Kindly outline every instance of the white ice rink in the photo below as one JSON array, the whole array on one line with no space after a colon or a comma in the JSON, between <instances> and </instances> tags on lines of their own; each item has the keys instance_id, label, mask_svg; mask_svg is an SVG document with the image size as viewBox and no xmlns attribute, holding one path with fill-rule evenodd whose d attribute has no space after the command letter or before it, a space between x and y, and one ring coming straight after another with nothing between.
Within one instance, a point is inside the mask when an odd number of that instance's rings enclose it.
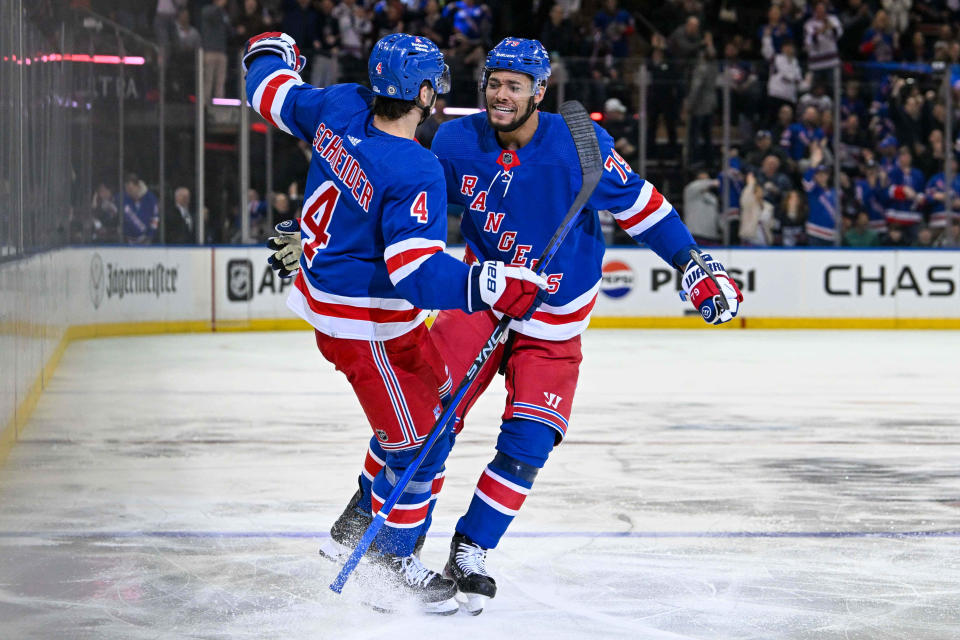
<instances>
[{"instance_id":1,"label":"white ice rink","mask_svg":"<svg viewBox=\"0 0 960 640\"><path fill-rule=\"evenodd\" d=\"M870 639L948 640L960 637L960 332L713 331L589 331L569 435L542 472L512 529L488 561L501 590L482 615L429 618L412 613L378 614L359 603L359 579L339 597L326 587L338 569L317 556L317 546L353 491L369 431L348 385L316 351L311 333L200 334L79 341L69 346L23 437L0 472L0 639L25 639L334 638L501 639L631 638L650 639ZM447 479L423 557L429 566L441 568L451 532L493 450L504 395L500 381L477 406L448 463ZM297 371L283 371L277 361L296 360Z\"/></svg>"}]
</instances>

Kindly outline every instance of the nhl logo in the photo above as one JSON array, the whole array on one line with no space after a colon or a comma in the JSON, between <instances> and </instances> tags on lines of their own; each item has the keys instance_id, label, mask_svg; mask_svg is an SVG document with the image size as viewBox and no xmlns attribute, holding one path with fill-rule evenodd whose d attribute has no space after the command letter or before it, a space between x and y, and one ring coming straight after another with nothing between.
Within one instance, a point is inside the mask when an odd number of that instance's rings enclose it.
<instances>
[{"instance_id":1,"label":"nhl logo","mask_svg":"<svg viewBox=\"0 0 960 640\"><path fill-rule=\"evenodd\" d=\"M511 165L513 162L513 156L510 152L505 152L503 155L503 163L506 165Z\"/></svg>"},{"instance_id":2,"label":"nhl logo","mask_svg":"<svg viewBox=\"0 0 960 640\"><path fill-rule=\"evenodd\" d=\"M376 71L378 74L382 74L382 62L378 62L376 66Z\"/></svg>"},{"instance_id":3,"label":"nhl logo","mask_svg":"<svg viewBox=\"0 0 960 640\"><path fill-rule=\"evenodd\" d=\"M381 429L377 429L376 432L377 438L382 442L387 442L388 437L387 433L383 430Z\"/></svg>"},{"instance_id":4,"label":"nhl logo","mask_svg":"<svg viewBox=\"0 0 960 640\"><path fill-rule=\"evenodd\" d=\"M396 94L397 90L394 86L389 86L387 90L388 94L392 95Z\"/></svg>"},{"instance_id":5,"label":"nhl logo","mask_svg":"<svg viewBox=\"0 0 960 640\"><path fill-rule=\"evenodd\" d=\"M95 309L98 309L104 297L105 287L104 266L101 256L96 252L92 257L90 265L90 293L91 301Z\"/></svg>"}]
</instances>

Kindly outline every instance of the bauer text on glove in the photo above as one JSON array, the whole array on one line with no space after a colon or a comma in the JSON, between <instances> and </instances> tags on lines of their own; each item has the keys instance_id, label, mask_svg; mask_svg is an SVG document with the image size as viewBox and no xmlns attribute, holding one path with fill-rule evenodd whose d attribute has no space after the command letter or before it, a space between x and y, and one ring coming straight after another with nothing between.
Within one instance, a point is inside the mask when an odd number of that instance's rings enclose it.
<instances>
[{"instance_id":1,"label":"bauer text on glove","mask_svg":"<svg viewBox=\"0 0 960 640\"><path fill-rule=\"evenodd\" d=\"M498 261L488 261L471 267L469 282L468 302L472 311L490 308L516 319L529 320L539 304L548 296L546 279L526 267L510 266Z\"/></svg>"}]
</instances>

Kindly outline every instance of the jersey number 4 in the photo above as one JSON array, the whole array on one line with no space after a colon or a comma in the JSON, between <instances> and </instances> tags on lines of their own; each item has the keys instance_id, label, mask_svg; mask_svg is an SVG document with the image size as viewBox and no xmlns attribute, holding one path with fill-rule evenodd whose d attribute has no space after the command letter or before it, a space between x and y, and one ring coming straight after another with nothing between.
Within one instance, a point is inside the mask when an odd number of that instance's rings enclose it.
<instances>
[{"instance_id":1,"label":"jersey number 4","mask_svg":"<svg viewBox=\"0 0 960 640\"><path fill-rule=\"evenodd\" d=\"M303 247L303 252L309 266L312 266L312 262L318 250L325 248L330 240L330 235L327 230L330 224L333 212L340 196L340 191L332 181L326 181L317 189L308 201L301 218L301 225L304 230L305 240Z\"/></svg>"},{"instance_id":2,"label":"jersey number 4","mask_svg":"<svg viewBox=\"0 0 960 640\"><path fill-rule=\"evenodd\" d=\"M427 193L423 191L416 196L410 210L410 215L417 219L417 223L428 223Z\"/></svg>"}]
</instances>

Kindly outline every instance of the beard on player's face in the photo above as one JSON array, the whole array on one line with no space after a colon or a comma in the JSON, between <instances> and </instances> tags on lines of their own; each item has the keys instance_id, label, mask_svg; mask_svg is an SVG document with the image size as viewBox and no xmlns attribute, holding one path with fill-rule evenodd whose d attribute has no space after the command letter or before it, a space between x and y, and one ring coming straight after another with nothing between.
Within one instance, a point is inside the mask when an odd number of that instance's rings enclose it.
<instances>
[{"instance_id":1,"label":"beard on player's face","mask_svg":"<svg viewBox=\"0 0 960 640\"><path fill-rule=\"evenodd\" d=\"M496 130L507 132L517 129L528 119L535 109L537 93L533 89L533 78L524 74L507 71L496 71L490 75L485 88L485 98L487 106L487 117L489 125Z\"/></svg>"}]
</instances>

